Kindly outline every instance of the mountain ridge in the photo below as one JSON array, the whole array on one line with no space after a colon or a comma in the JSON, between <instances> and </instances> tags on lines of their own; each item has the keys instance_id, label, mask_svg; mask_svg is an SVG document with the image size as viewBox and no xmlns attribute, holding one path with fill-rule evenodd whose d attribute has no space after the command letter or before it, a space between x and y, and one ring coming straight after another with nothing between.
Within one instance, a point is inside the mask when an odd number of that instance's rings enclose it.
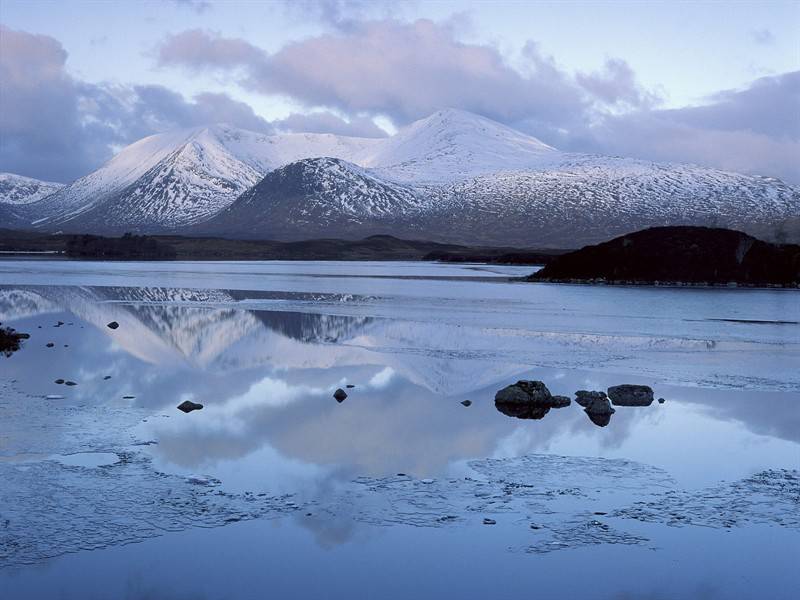
<instances>
[{"instance_id":1,"label":"mountain ridge","mask_svg":"<svg viewBox=\"0 0 800 600\"><path fill-rule=\"evenodd\" d=\"M469 244L573 247L649 226L693 224L765 230L800 215L800 189L773 178L739 174L701 166L563 152L504 125L464 111L447 108L407 126L388 138L358 138L325 134L262 134L220 125L156 134L126 147L100 169L36 201L13 205L0 202L0 226L81 233L206 233L242 238L295 240L335 236L357 238L380 233Z\"/></svg>"}]
</instances>

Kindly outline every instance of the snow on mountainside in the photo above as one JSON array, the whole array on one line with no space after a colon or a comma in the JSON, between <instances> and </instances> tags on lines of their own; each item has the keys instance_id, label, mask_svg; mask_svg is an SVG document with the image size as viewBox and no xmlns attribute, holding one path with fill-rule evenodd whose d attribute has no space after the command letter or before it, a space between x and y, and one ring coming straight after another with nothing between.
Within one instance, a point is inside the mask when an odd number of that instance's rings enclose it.
<instances>
[{"instance_id":1,"label":"snow on mountainside","mask_svg":"<svg viewBox=\"0 0 800 600\"><path fill-rule=\"evenodd\" d=\"M346 155L365 150L373 141L322 134L291 134L268 136L221 125L154 135L128 146L98 170L76 181L36 206L31 213L32 221L40 227L80 231L124 230L155 230L179 227L207 219L226 207L241 193L256 183L268 172L289 162L312 155Z\"/></svg>"},{"instance_id":2,"label":"snow on mountainside","mask_svg":"<svg viewBox=\"0 0 800 600\"><path fill-rule=\"evenodd\" d=\"M395 219L414 210L420 200L411 189L384 181L362 168L342 160L330 158L314 158L298 161L269 173L261 182L243 194L231 205L210 221L199 225L199 231L218 235L256 237L263 233L267 237L281 237L293 239L330 235L332 229L337 235L354 234L371 222Z\"/></svg>"},{"instance_id":3,"label":"snow on mountainside","mask_svg":"<svg viewBox=\"0 0 800 600\"><path fill-rule=\"evenodd\" d=\"M410 183L439 183L504 170L525 169L546 166L559 158L560 152L536 139L486 118L456 109L447 109L415 122L368 151L354 157L352 161L363 166L372 168L389 179Z\"/></svg>"},{"instance_id":4,"label":"snow on mountainside","mask_svg":"<svg viewBox=\"0 0 800 600\"><path fill-rule=\"evenodd\" d=\"M0 173L0 203L12 205L24 205L36 202L54 193L64 186L63 184L43 181L9 173Z\"/></svg>"},{"instance_id":5,"label":"snow on mountainside","mask_svg":"<svg viewBox=\"0 0 800 600\"><path fill-rule=\"evenodd\" d=\"M385 139L364 139L322 134L263 135L226 126L215 126L155 135L127 147L100 169L42 200L19 207L10 215L0 210L0 227L25 219L46 230L104 233L178 231L253 238L304 239L312 237L363 237L380 232L448 242L572 247L600 241L620 233L652 225L701 224L770 231L775 223L800 216L800 189L772 178L744 175L703 167L562 152L516 130L464 111L447 109L416 122Z\"/></svg>"}]
</instances>

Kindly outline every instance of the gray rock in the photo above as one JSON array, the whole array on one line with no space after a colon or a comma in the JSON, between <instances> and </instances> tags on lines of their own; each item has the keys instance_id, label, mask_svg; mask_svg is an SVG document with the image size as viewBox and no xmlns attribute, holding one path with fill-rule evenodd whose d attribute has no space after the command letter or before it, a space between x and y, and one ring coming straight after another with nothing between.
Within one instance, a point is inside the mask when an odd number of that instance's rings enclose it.
<instances>
[{"instance_id":1,"label":"gray rock","mask_svg":"<svg viewBox=\"0 0 800 600\"><path fill-rule=\"evenodd\" d=\"M584 410L590 420L597 426L604 427L610 423L611 415L615 413L615 409L610 404L608 398L594 398L584 409Z\"/></svg>"},{"instance_id":2,"label":"gray rock","mask_svg":"<svg viewBox=\"0 0 800 600\"><path fill-rule=\"evenodd\" d=\"M649 386L628 384L623 384L608 388L608 395L614 405L619 406L649 406L654 400L653 390Z\"/></svg>"},{"instance_id":3,"label":"gray rock","mask_svg":"<svg viewBox=\"0 0 800 600\"><path fill-rule=\"evenodd\" d=\"M113 321L109 323L108 322L107 327L113 330L117 329L119 327L119 323L115 321Z\"/></svg>"},{"instance_id":4,"label":"gray rock","mask_svg":"<svg viewBox=\"0 0 800 600\"><path fill-rule=\"evenodd\" d=\"M554 408L561 408L569 406L571 403L571 399L566 396L557 395L553 395L551 399L551 406Z\"/></svg>"},{"instance_id":5,"label":"gray rock","mask_svg":"<svg viewBox=\"0 0 800 600\"><path fill-rule=\"evenodd\" d=\"M508 386L498 391L495 396L495 405L498 411L508 416L523 419L541 419L550 411L552 396L544 383L540 381L521 380L516 383Z\"/></svg>"},{"instance_id":6,"label":"gray rock","mask_svg":"<svg viewBox=\"0 0 800 600\"><path fill-rule=\"evenodd\" d=\"M516 383L508 386L498 391L495 397L495 405L497 410L508 416L524 419L541 419L548 413L551 408L561 408L569 405L572 401L564 396L553 396L544 383L540 381L521 380Z\"/></svg>"},{"instance_id":7,"label":"gray rock","mask_svg":"<svg viewBox=\"0 0 800 600\"><path fill-rule=\"evenodd\" d=\"M580 390L575 392L576 398L576 403L585 408L589 406L593 401L598 400L603 400L607 398L606 393L601 391L594 391Z\"/></svg>"},{"instance_id":8,"label":"gray rock","mask_svg":"<svg viewBox=\"0 0 800 600\"><path fill-rule=\"evenodd\" d=\"M204 405L187 400L177 406L178 409L185 413L191 412L195 410L199 410L203 408Z\"/></svg>"},{"instance_id":9,"label":"gray rock","mask_svg":"<svg viewBox=\"0 0 800 600\"><path fill-rule=\"evenodd\" d=\"M549 408L552 395L544 383L539 381L520 380L516 383L508 386L498 391L495 396L495 403L510 404L531 404Z\"/></svg>"},{"instance_id":10,"label":"gray rock","mask_svg":"<svg viewBox=\"0 0 800 600\"><path fill-rule=\"evenodd\" d=\"M470 400L463 400L461 403L463 406L468 407L472 405L472 401Z\"/></svg>"},{"instance_id":11,"label":"gray rock","mask_svg":"<svg viewBox=\"0 0 800 600\"><path fill-rule=\"evenodd\" d=\"M339 388L334 392L333 396L339 403L343 402L348 396L346 392L343 389Z\"/></svg>"}]
</instances>

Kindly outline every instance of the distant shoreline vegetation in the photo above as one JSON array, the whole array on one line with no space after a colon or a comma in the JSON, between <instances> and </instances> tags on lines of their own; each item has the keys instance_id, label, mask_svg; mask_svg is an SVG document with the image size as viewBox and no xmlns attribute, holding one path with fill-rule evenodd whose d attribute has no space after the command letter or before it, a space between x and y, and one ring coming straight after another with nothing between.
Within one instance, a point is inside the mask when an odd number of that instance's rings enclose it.
<instances>
[{"instance_id":1,"label":"distant shoreline vegetation","mask_svg":"<svg viewBox=\"0 0 800 600\"><path fill-rule=\"evenodd\" d=\"M145 260L169 260L177 258L177 252L173 247L152 237L126 233L121 237L117 238L88 235L72 236L66 241L65 256L72 258L95 258L113 260L126 260L130 259Z\"/></svg>"},{"instance_id":2,"label":"distant shoreline vegetation","mask_svg":"<svg viewBox=\"0 0 800 600\"><path fill-rule=\"evenodd\" d=\"M568 250L501 247L467 246L426 241L401 239L390 235L374 235L361 239L311 239L299 241L283 241L164 235L153 236L128 233L120 238L95 235L47 234L6 230L0 230L0 253L11 255L15 253L29 257L47 254L82 260L343 260L470 262L500 264L542 265Z\"/></svg>"}]
</instances>

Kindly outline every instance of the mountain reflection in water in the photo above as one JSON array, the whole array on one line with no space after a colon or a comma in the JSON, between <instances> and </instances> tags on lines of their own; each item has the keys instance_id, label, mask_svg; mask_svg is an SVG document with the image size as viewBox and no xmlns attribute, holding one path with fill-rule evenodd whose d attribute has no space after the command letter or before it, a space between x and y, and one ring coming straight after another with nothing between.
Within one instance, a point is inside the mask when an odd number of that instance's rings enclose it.
<instances>
[{"instance_id":1,"label":"mountain reflection in water","mask_svg":"<svg viewBox=\"0 0 800 600\"><path fill-rule=\"evenodd\" d=\"M675 432L681 425L680 411L695 418L732 423L755 434L800 442L800 421L793 403L768 392L659 387L660 394L671 397L668 405L618 410L609 428L610 415L580 414L578 407L520 413L492 406L491 398L497 389L532 371L557 393L571 396L576 388L619 384L619 376L550 366L538 367L527 355L500 347L485 332L439 322L345 314L351 304L374 302L374 298L348 294L203 290L163 287L20 286L0 288L0 321L22 322L35 336L12 359L17 378L39 394L52 394L56 378L76 380L77 387L57 390L69 402L102 404L112 397L135 396L134 405L172 418L150 418L141 426L158 444L151 450L164 462L188 469L267 453L304 464L335 468L341 473L383 474L394 470L438 474L454 461L472 457L514 455L559 446L566 451L585 452L588 443L605 452L629 452L643 431ZM170 412L183 400L199 401L206 408L190 418L180 419ZM332 391L347 384L355 385L342 405L331 400ZM523 423L498 417L497 410L508 416L538 420L535 433ZM47 329L57 319L76 322L70 327ZM58 342L54 350L42 347L51 337ZM466 398L474 402L467 411L459 403ZM105 325L112 320L121 324L112 332Z\"/></svg>"}]
</instances>

